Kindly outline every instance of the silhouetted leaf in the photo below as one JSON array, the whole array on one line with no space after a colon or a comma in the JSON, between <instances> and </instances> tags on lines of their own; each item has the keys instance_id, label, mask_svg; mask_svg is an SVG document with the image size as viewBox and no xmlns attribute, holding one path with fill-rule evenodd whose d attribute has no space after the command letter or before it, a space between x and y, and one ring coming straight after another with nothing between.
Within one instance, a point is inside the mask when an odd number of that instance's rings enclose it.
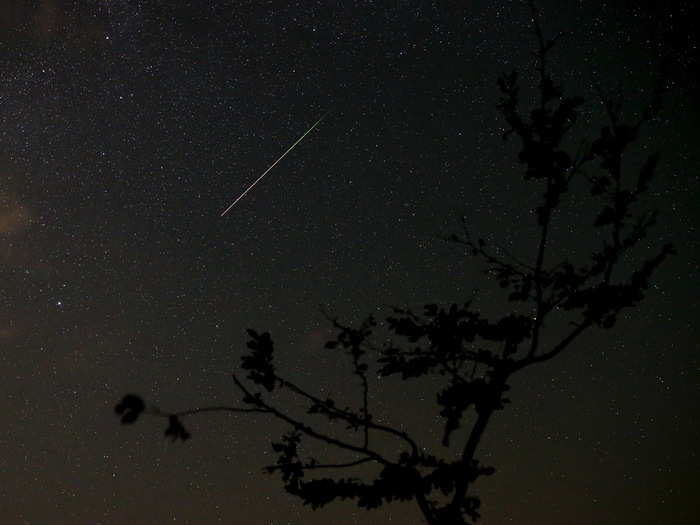
<instances>
[{"instance_id":1,"label":"silhouetted leaf","mask_svg":"<svg viewBox=\"0 0 700 525\"><path fill-rule=\"evenodd\" d=\"M169 423L164 433L166 437L172 438L172 441L180 440L185 441L191 437L188 431L184 427L176 415L169 415Z\"/></svg>"},{"instance_id":2,"label":"silhouetted leaf","mask_svg":"<svg viewBox=\"0 0 700 525\"><path fill-rule=\"evenodd\" d=\"M253 351L251 355L246 355L241 358L241 365L243 369L249 370L248 378L255 383L261 385L268 391L272 391L275 387L276 379L275 371L273 363L273 343L270 334L266 332L261 334L252 329L248 329L248 333L251 338L246 345Z\"/></svg>"},{"instance_id":3,"label":"silhouetted leaf","mask_svg":"<svg viewBox=\"0 0 700 525\"><path fill-rule=\"evenodd\" d=\"M115 406L115 412L122 417L120 419L122 424L129 424L134 423L145 409L145 405L142 399L138 396L131 394L129 394L124 396L122 400Z\"/></svg>"}]
</instances>

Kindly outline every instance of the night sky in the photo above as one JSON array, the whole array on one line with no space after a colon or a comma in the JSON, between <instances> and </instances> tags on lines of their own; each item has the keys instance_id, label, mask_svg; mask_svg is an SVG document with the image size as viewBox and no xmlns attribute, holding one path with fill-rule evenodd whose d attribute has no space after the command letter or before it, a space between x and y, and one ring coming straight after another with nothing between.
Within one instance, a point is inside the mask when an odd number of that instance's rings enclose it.
<instances>
[{"instance_id":1,"label":"night sky","mask_svg":"<svg viewBox=\"0 0 700 525\"><path fill-rule=\"evenodd\" d=\"M230 377L245 349L247 326L272 332L280 369L314 391L351 401L357 398L345 366L322 346L331 333L318 305L350 323L392 305L420 308L423 303L461 303L475 295L484 312L498 314L504 303L497 285L484 280L479 264L440 237L459 231L462 214L475 232L530 258L533 252L531 195L522 191L517 141L502 142L505 123L497 111L496 77L517 67L532 79L534 38L528 10L516 1L283 2L279 1L1 0L0 5L0 405L5 427L0 434L0 521L7 524L186 523L295 524L420 523L415 504L394 504L371 514L342 502L314 512L283 492L281 482L261 469L275 460L269 445L285 428L266 418L217 414L186 421L193 439L173 444L163 438L163 420L147 419L132 427L120 426L112 407L125 392L137 392L166 410L239 401ZM698 482L700 430L700 337L697 329L700 207L700 50L689 8L675 3L575 1L541 2L544 32L570 31L555 48L552 67L568 93L588 98L577 134L594 136L604 119L595 86L612 93L620 86L631 116L647 102L661 57L673 55L663 116L646 128L629 165L658 149L664 157L647 204L662 211L661 222L643 245L652 250L671 240L680 252L661 268L641 309L628 312L613 331L590 332L558 359L514 377L511 406L496 415L477 455L498 470L474 487L483 500L482 524L699 524ZM431 444L439 442L440 428L428 386L388 382L372 390L375 410ZM584 203L558 223L553 256L577 252L576 227L590 224ZM220 213L327 111L325 119L223 218Z\"/></svg>"}]
</instances>

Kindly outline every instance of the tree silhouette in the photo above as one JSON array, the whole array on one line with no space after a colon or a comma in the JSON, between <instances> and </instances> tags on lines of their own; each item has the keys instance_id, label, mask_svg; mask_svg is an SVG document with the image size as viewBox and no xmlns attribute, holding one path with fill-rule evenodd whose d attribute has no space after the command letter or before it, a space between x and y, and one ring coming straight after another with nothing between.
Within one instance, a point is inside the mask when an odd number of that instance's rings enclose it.
<instances>
[{"instance_id":1,"label":"tree silhouette","mask_svg":"<svg viewBox=\"0 0 700 525\"><path fill-rule=\"evenodd\" d=\"M634 123L623 120L620 99L603 99L609 122L600 131L599 136L572 156L563 143L581 113L582 97L566 97L548 70L547 58L557 39L545 40L534 12L538 48L536 52L538 104L526 115L520 110L518 73L502 76L497 82L502 97L498 106L509 127L503 138L517 137L522 145L518 160L524 167L524 177L541 191L536 214L538 237L534 243L534 261L527 262L481 239L473 239L465 225L464 233L448 238L485 262L489 273L507 293L513 311L496 320L486 318L470 304L442 306L428 303L420 313L396 308L380 327L371 315L357 326L348 326L328 315L337 335L324 347L345 355L357 380L362 401L360 408L342 407L337 400L320 397L284 377L275 366L271 334L248 330L250 352L240 361L246 377L233 373L233 382L242 395L240 406L216 406L171 413L147 406L140 397L127 394L115 409L124 424L134 423L143 412L169 419L165 435L182 441L191 437L181 422L184 417L214 411L265 413L288 424L291 430L272 446L278 461L265 470L280 475L286 491L316 509L338 499L353 499L359 507L371 509L395 500L415 500L427 524L456 525L478 521L480 501L471 489L476 480L495 471L476 459L477 448L494 413L505 408L510 377L524 369L555 358L590 328L613 329L620 312L641 303L653 272L674 250L669 244L641 258L642 263L632 269L624 257L644 239L657 218L656 212L637 212L632 209L646 191L659 161L658 153L650 155L630 182L623 172L622 157L638 137L641 126L657 117L663 92L659 83L647 108ZM404 382L428 376L441 383L435 401L442 420L442 449L433 454L404 430L377 422L369 407L370 375L399 376ZM565 257L553 264L548 257L552 224L574 179L581 180L597 203L597 217L590 227L602 241L586 261L572 261ZM328 449L351 454L354 459L342 463L300 458L301 439L320 442ZM274 391L285 391L306 404L306 416L301 419L271 400ZM545 322L555 313L568 319L568 331L557 339L552 332L544 343ZM342 473L366 464L376 467L374 478L342 477ZM347 429L340 438L317 423L318 417L344 424ZM465 430L458 457L447 459L448 447L459 429ZM397 440L399 450L391 456L374 443L379 436ZM388 330L392 337L376 342L378 330ZM335 476L313 477L314 471L333 472Z\"/></svg>"}]
</instances>

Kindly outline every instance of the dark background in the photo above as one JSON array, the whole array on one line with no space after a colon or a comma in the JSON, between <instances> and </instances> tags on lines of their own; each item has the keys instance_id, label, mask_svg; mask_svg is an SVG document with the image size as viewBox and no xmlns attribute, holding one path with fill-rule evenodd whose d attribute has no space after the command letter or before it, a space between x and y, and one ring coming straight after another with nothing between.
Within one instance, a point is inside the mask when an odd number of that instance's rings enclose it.
<instances>
[{"instance_id":1,"label":"dark background","mask_svg":"<svg viewBox=\"0 0 700 525\"><path fill-rule=\"evenodd\" d=\"M0 520L4 523L205 523L286 524L419 523L414 504L397 504L369 514L342 503L314 513L283 493L279 480L261 474L261 467L274 461L269 444L283 428L262 417L209 416L187 421L194 438L174 445L162 439L163 421L147 420L131 428L119 426L112 407L124 392L139 392L166 410L239 400L229 377L245 347L245 327L272 331L281 369L319 393L355 400L346 369L321 346L330 333L319 304L350 322L394 304L418 308L425 302L462 302L475 294L484 312L501 313L501 292L483 279L479 265L439 237L459 230L462 213L476 234L498 240L526 258L533 256L531 194L521 185L516 143L500 141L505 126L496 109L496 76L518 67L531 80L535 42L528 9L517 2L185 2L4 0L0 7L0 407L6 426L0 434ZM680 252L660 270L644 306L624 316L614 331L591 333L556 360L515 378L510 408L496 416L484 439L481 457L498 471L475 487L483 500L483 524L698 524L699 371L697 317L699 151L698 40L689 22L697 7L669 2L568 2L541 1L544 32L570 31L556 47L552 66L568 92L588 98L578 136L593 136L604 119L595 86L610 94L621 87L629 116L644 107L663 56L673 56L665 112L646 130L628 167L659 148L664 158L648 202L664 214L648 249L672 239ZM373 388L374 410L433 445L440 437L429 385L417 383ZM587 251L576 229L590 225L589 202L576 196L554 232L554 256ZM323 114L332 109L324 121L224 218L218 215Z\"/></svg>"}]
</instances>

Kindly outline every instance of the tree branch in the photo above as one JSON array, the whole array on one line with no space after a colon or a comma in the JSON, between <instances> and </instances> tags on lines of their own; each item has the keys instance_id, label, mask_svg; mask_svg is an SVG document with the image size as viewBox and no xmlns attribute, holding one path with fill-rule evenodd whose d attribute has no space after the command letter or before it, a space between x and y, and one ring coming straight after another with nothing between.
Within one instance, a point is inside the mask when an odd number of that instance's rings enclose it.
<instances>
[{"instance_id":1,"label":"tree branch","mask_svg":"<svg viewBox=\"0 0 700 525\"><path fill-rule=\"evenodd\" d=\"M390 427L372 422L370 419L360 417L347 410L340 409L334 406L330 406L327 402L307 392L293 383L276 376L281 385L312 402L327 412L354 425L362 426L393 435L405 441L411 448L414 457L418 455L418 447L414 440L406 433ZM365 436L364 448L368 448L368 441Z\"/></svg>"},{"instance_id":2,"label":"tree branch","mask_svg":"<svg viewBox=\"0 0 700 525\"><path fill-rule=\"evenodd\" d=\"M359 447L321 433L281 412L272 406L264 402L260 396L253 395L233 373L232 375L233 381L245 396L244 401L265 409L270 413L279 419L286 422L299 431L310 437L337 447L343 449L366 455L371 458L384 465L396 465L384 457L380 454L367 448Z\"/></svg>"},{"instance_id":3,"label":"tree branch","mask_svg":"<svg viewBox=\"0 0 700 525\"><path fill-rule=\"evenodd\" d=\"M594 323L594 319L588 318L580 324L562 340L550 350L541 354L535 355L530 355L514 363L511 368L511 373L522 369L534 363L540 363L551 359L560 353L582 333Z\"/></svg>"},{"instance_id":4,"label":"tree branch","mask_svg":"<svg viewBox=\"0 0 700 525\"><path fill-rule=\"evenodd\" d=\"M307 464L298 466L303 470L326 469L335 469L348 468L369 462L376 461L374 458L367 457L354 461L345 463L333 464ZM272 472L283 469L285 467L278 465L272 465L263 468L269 472Z\"/></svg>"},{"instance_id":5,"label":"tree branch","mask_svg":"<svg viewBox=\"0 0 700 525\"><path fill-rule=\"evenodd\" d=\"M247 413L269 413L269 411L261 408L244 408L224 406L211 406L185 410L172 413L164 413L157 409L154 409L158 412L151 412L152 414L157 415L168 416L172 415L180 417L194 415L202 413L215 412Z\"/></svg>"}]
</instances>

